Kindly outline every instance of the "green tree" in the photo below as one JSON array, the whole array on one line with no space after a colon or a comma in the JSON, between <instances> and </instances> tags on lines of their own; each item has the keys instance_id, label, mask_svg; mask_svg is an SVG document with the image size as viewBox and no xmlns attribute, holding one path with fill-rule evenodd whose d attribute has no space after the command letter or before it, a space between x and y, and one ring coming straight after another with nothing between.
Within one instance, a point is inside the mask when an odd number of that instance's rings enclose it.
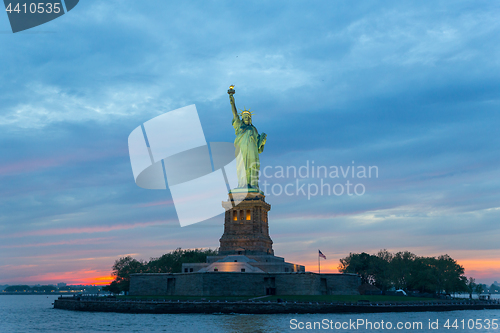
<instances>
[{"instance_id":1,"label":"green tree","mask_svg":"<svg viewBox=\"0 0 500 333\"><path fill-rule=\"evenodd\" d=\"M373 269L375 277L375 286L383 291L387 291L393 287L393 279L394 273L391 265L394 255L385 249L379 251L376 256L377 258L371 263L376 266Z\"/></svg>"},{"instance_id":2,"label":"green tree","mask_svg":"<svg viewBox=\"0 0 500 333\"><path fill-rule=\"evenodd\" d=\"M112 268L112 276L116 276L114 281L120 292L123 291L125 292L129 290L130 286L130 274L146 272L146 264L144 261L135 259L130 256L126 256L116 260Z\"/></svg>"},{"instance_id":3,"label":"green tree","mask_svg":"<svg viewBox=\"0 0 500 333\"><path fill-rule=\"evenodd\" d=\"M445 292L449 294L457 292L462 292L467 290L466 285L466 279L463 275L465 269L461 266L453 259L447 255L442 255L438 257L419 257L415 269L415 274L416 278L413 282L417 289L423 292L440 293Z\"/></svg>"},{"instance_id":4,"label":"green tree","mask_svg":"<svg viewBox=\"0 0 500 333\"><path fill-rule=\"evenodd\" d=\"M182 269L182 263L193 263L206 262L206 256L214 256L218 254L217 250L213 250L209 249L205 250L199 249L187 250L183 250L179 248L169 253L165 254L158 258L151 258L147 266L147 272L152 273L180 273Z\"/></svg>"},{"instance_id":5,"label":"green tree","mask_svg":"<svg viewBox=\"0 0 500 333\"><path fill-rule=\"evenodd\" d=\"M116 280L114 281L112 281L110 285L106 286L103 287L103 291L107 291L114 294L118 294L122 291L121 290Z\"/></svg>"},{"instance_id":6,"label":"green tree","mask_svg":"<svg viewBox=\"0 0 500 333\"><path fill-rule=\"evenodd\" d=\"M476 286L475 279L473 277L469 277L467 281L466 287L467 291L469 294L469 298L472 299L472 294L473 294L475 290L477 285Z\"/></svg>"},{"instance_id":7,"label":"green tree","mask_svg":"<svg viewBox=\"0 0 500 333\"><path fill-rule=\"evenodd\" d=\"M182 263L188 263L205 262L207 256L214 256L218 254L217 250L213 250L209 249L205 250L200 249L186 250L179 248L174 251L165 254L158 258L151 258L149 262L134 259L130 256L123 257L115 261L115 262L112 268L112 275L116 279L110 284L102 289L114 293L127 292L130 288L130 275L136 273L180 273L182 268Z\"/></svg>"},{"instance_id":8,"label":"green tree","mask_svg":"<svg viewBox=\"0 0 500 333\"><path fill-rule=\"evenodd\" d=\"M466 291L466 277L463 276L464 270L457 262L447 255L442 255L438 257L419 257L408 251L404 251L393 254L385 250L381 250L376 255L350 253L347 257L340 259L339 271L346 273L355 273L360 276L362 283L366 283L377 286L380 290L387 290L392 287L408 291L413 290L429 293L440 293L444 291L448 293Z\"/></svg>"},{"instance_id":9,"label":"green tree","mask_svg":"<svg viewBox=\"0 0 500 333\"><path fill-rule=\"evenodd\" d=\"M446 254L438 257L436 261L437 279L438 292L444 291L449 294L456 292L466 291L465 279L462 277L465 271L463 267L456 262L456 261Z\"/></svg>"},{"instance_id":10,"label":"green tree","mask_svg":"<svg viewBox=\"0 0 500 333\"><path fill-rule=\"evenodd\" d=\"M364 253L358 254L350 253L348 257L340 259L340 264L338 267L339 271L343 273L354 273L359 275L361 279L362 284L368 284L375 285L377 273L376 265L380 260L376 257L363 252Z\"/></svg>"},{"instance_id":11,"label":"green tree","mask_svg":"<svg viewBox=\"0 0 500 333\"><path fill-rule=\"evenodd\" d=\"M459 265L456 261L452 259L449 255L445 254L433 259L433 264L432 265L435 272L435 276L436 290L437 293L445 292L449 294L460 291L466 291L465 281L462 277L465 271L463 267Z\"/></svg>"},{"instance_id":12,"label":"green tree","mask_svg":"<svg viewBox=\"0 0 500 333\"><path fill-rule=\"evenodd\" d=\"M482 292L483 294L484 289L484 285L482 284L476 284L475 289L474 287L474 292L479 296Z\"/></svg>"},{"instance_id":13,"label":"green tree","mask_svg":"<svg viewBox=\"0 0 500 333\"><path fill-rule=\"evenodd\" d=\"M392 279L395 288L400 289L407 290L412 289L411 286L413 276L412 275L412 270L414 266L414 263L417 257L416 255L408 251L400 252L394 254L391 263L391 270L393 274Z\"/></svg>"},{"instance_id":14,"label":"green tree","mask_svg":"<svg viewBox=\"0 0 500 333\"><path fill-rule=\"evenodd\" d=\"M416 290L422 293L435 293L438 288L436 281L438 281L436 277L437 273L435 266L436 259L431 257L417 257L412 264L412 269L411 280L409 286L409 290Z\"/></svg>"}]
</instances>

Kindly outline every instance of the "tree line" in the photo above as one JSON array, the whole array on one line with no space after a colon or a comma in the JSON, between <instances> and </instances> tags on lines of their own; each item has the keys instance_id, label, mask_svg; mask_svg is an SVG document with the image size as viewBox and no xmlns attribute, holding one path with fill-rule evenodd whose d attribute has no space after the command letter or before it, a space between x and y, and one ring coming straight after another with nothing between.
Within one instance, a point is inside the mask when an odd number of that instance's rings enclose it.
<instances>
[{"instance_id":1,"label":"tree line","mask_svg":"<svg viewBox=\"0 0 500 333\"><path fill-rule=\"evenodd\" d=\"M347 257L340 259L339 271L345 273L355 273L359 275L363 284L373 285L382 291L394 289L401 289L407 291L416 291L422 293L440 294L444 292L448 294L464 292L472 296L472 292L482 292L483 286L476 284L473 278L464 277L464 268L447 254L436 257L428 257L418 256L408 251L391 253L386 250L381 250L376 254L372 255L365 253L350 253Z\"/></svg>"},{"instance_id":2,"label":"tree line","mask_svg":"<svg viewBox=\"0 0 500 333\"><path fill-rule=\"evenodd\" d=\"M204 249L183 250L180 248L156 258L152 258L148 261L138 260L128 256L117 259L112 267L112 275L115 279L110 284L102 289L113 293L128 292L130 288L130 275L136 273L181 273L183 263L196 263L205 262L207 256L214 256L218 254L218 250Z\"/></svg>"}]
</instances>

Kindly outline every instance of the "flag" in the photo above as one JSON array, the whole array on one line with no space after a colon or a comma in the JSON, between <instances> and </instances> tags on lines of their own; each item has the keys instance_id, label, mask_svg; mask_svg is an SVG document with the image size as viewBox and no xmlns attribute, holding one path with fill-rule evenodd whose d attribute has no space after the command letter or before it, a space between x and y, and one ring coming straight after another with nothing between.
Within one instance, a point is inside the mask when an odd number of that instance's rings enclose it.
<instances>
[{"instance_id":1,"label":"flag","mask_svg":"<svg viewBox=\"0 0 500 333\"><path fill-rule=\"evenodd\" d=\"M320 257L324 259L326 259L326 256L319 250L318 249L319 254L319 258Z\"/></svg>"}]
</instances>

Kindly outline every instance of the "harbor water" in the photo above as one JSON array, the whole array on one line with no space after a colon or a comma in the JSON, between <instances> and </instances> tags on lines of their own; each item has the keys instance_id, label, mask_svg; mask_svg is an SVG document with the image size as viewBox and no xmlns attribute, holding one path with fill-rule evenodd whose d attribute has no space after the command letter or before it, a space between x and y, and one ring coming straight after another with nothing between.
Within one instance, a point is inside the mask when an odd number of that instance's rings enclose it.
<instances>
[{"instance_id":1,"label":"harbor water","mask_svg":"<svg viewBox=\"0 0 500 333\"><path fill-rule=\"evenodd\" d=\"M85 312L77 312L54 309L52 303L59 296L53 295L0 295L0 313L1 317L0 332L152 332L296 332L385 332L389 330L404 332L500 332L500 310L477 310L442 312L358 314L293 314L245 315L197 314L136 314ZM498 299L498 294L492 296Z\"/></svg>"}]
</instances>

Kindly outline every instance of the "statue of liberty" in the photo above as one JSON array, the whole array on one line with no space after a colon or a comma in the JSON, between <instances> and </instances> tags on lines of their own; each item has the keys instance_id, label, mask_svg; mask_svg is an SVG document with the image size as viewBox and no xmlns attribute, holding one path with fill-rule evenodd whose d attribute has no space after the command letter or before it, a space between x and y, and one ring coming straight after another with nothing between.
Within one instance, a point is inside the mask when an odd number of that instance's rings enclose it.
<instances>
[{"instance_id":1,"label":"statue of liberty","mask_svg":"<svg viewBox=\"0 0 500 333\"><path fill-rule=\"evenodd\" d=\"M263 152L266 141L266 134L262 133L260 136L257 130L252 124L252 113L248 110L241 110L241 120L236 108L234 97L234 86L230 86L228 92L233 114L233 119L232 123L235 130L236 138L234 142L235 150L237 161L238 188L254 189L258 190L259 172L260 168L259 153Z\"/></svg>"}]
</instances>

